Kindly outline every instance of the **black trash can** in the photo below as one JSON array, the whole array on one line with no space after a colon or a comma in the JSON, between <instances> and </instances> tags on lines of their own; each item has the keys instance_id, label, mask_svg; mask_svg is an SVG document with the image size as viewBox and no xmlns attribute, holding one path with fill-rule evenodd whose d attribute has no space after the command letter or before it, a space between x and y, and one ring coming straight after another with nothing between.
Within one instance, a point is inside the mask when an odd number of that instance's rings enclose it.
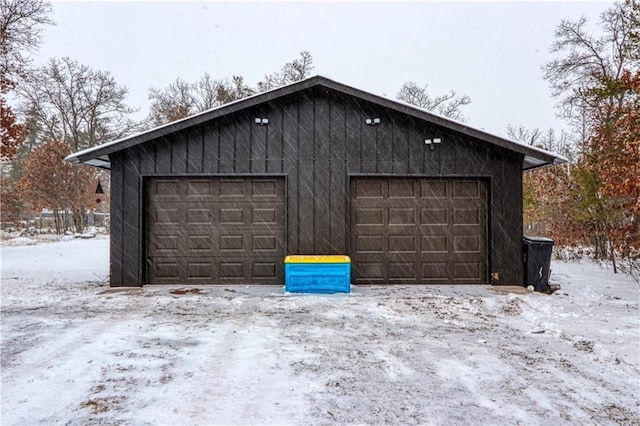
<instances>
[{"instance_id":1,"label":"black trash can","mask_svg":"<svg viewBox=\"0 0 640 426\"><path fill-rule=\"evenodd\" d=\"M548 291L550 288L549 283L551 256L552 256L553 240L542 237L523 237L523 244L524 268L524 285L528 287L532 285L535 291Z\"/></svg>"}]
</instances>

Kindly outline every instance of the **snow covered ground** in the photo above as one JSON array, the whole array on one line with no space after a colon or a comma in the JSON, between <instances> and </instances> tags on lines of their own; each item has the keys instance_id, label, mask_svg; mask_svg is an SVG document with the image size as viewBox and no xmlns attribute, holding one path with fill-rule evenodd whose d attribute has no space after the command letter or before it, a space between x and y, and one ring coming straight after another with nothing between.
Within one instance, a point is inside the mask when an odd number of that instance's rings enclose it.
<instances>
[{"instance_id":1,"label":"snow covered ground","mask_svg":"<svg viewBox=\"0 0 640 426\"><path fill-rule=\"evenodd\" d=\"M63 424L448 424L534 425L539 424L640 424L640 343L639 286L631 279L590 263L553 263L552 280L563 288L553 295L503 293L486 286L357 287L351 295L286 295L280 287L204 287L174 294L177 287L150 287L120 291L109 290L105 280L108 270L108 238L2 247L1 294L2 357L1 420L2 425Z\"/></svg>"}]
</instances>

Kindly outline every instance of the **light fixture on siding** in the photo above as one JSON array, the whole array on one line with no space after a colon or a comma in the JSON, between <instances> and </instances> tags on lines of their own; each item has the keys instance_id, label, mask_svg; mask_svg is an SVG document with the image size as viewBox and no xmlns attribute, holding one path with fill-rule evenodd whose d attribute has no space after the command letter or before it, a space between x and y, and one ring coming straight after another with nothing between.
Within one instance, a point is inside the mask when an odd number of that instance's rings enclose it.
<instances>
[{"instance_id":1,"label":"light fixture on siding","mask_svg":"<svg viewBox=\"0 0 640 426\"><path fill-rule=\"evenodd\" d=\"M443 141L442 140L441 138L434 138L432 139L425 139L424 142L426 146L429 146L430 151L433 151L434 149L434 144L439 144Z\"/></svg>"},{"instance_id":2,"label":"light fixture on siding","mask_svg":"<svg viewBox=\"0 0 640 426\"><path fill-rule=\"evenodd\" d=\"M368 125L375 126L379 125L381 121L380 118L366 118L365 123Z\"/></svg>"},{"instance_id":3,"label":"light fixture on siding","mask_svg":"<svg viewBox=\"0 0 640 426\"><path fill-rule=\"evenodd\" d=\"M254 121L256 124L261 125L266 125L269 123L269 119L267 118L255 118Z\"/></svg>"}]
</instances>

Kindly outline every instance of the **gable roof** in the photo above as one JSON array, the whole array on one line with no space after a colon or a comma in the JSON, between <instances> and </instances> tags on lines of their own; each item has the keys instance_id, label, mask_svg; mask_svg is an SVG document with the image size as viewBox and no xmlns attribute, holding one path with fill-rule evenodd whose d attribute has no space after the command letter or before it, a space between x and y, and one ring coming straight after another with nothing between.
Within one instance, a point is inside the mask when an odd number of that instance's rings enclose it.
<instances>
[{"instance_id":1,"label":"gable roof","mask_svg":"<svg viewBox=\"0 0 640 426\"><path fill-rule=\"evenodd\" d=\"M527 145L497 136L444 117L437 114L409 104L369 93L318 75L297 82L222 105L152 129L77 152L66 157L66 161L85 164L106 169L110 169L109 155L122 150L208 121L213 119L314 87L320 86L355 97L416 118L421 119L524 155L523 170L527 170L548 165L565 163L569 160L563 156L533 146Z\"/></svg>"}]
</instances>

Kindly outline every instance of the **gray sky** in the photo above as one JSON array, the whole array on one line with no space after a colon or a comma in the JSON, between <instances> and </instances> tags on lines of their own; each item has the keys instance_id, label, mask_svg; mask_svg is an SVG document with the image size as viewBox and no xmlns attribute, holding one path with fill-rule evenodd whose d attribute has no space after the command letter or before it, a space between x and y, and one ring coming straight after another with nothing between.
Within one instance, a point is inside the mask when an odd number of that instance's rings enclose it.
<instances>
[{"instance_id":1,"label":"gray sky","mask_svg":"<svg viewBox=\"0 0 640 426\"><path fill-rule=\"evenodd\" d=\"M373 93L394 98L403 83L411 80L423 85L428 83L430 94L439 95L451 89L470 96L473 102L463 110L471 126L505 136L507 124L560 129L564 124L555 117L554 101L542 76L541 66L551 58L549 51L555 29L564 17L574 21L584 14L593 26L610 3L596 2L327 2L155 2L53 2L53 19L57 25L46 29L43 43L35 59L37 64L51 57L69 56L94 68L111 72L119 84L126 85L130 92L128 104L141 109L138 119L148 112L148 87L165 87L179 77L192 82L207 71L214 77L244 76L248 85L254 85L266 74L277 70L304 50L310 51L314 59L315 73Z\"/></svg>"}]
</instances>

